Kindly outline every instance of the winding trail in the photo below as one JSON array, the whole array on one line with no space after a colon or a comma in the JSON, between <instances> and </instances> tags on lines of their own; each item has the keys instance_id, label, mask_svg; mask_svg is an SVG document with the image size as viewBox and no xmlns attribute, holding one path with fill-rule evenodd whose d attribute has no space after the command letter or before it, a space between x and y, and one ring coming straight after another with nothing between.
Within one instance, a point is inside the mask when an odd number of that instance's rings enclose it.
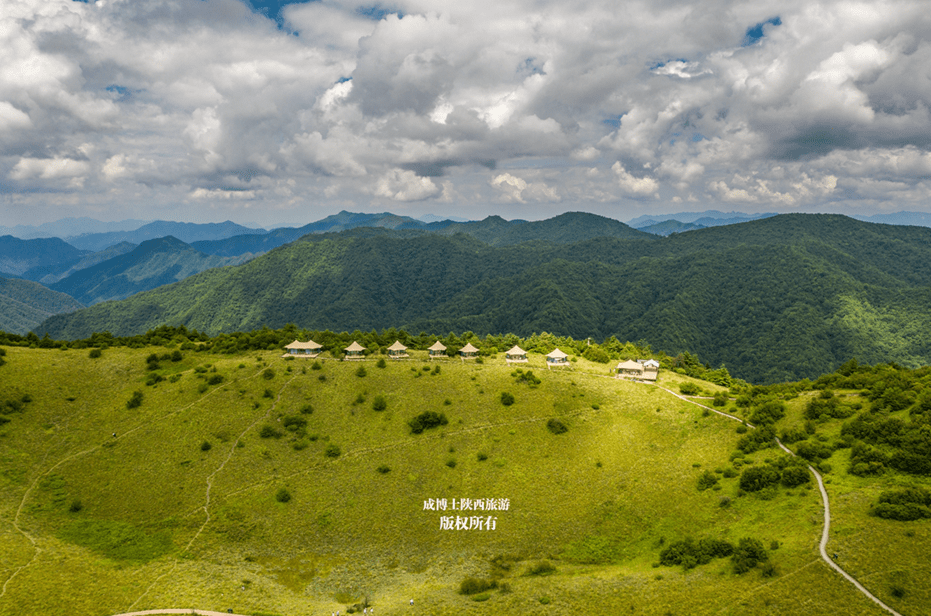
<instances>
[{"instance_id":1,"label":"winding trail","mask_svg":"<svg viewBox=\"0 0 931 616\"><path fill-rule=\"evenodd\" d=\"M829 499L821 474L812 466L808 464L808 469L815 476L823 502L824 518L823 529L819 545L819 549L822 560L853 585L868 598L880 607L894 616L903 616L898 612L886 604L870 592L857 580L843 569L827 555L826 547L829 537L830 524L831 520ZM756 427L735 416L725 413L704 405L661 386L655 386L680 399L728 418L743 423L752 429ZM785 452L794 457L797 455L786 447L777 437L776 444Z\"/></svg>"}]
</instances>

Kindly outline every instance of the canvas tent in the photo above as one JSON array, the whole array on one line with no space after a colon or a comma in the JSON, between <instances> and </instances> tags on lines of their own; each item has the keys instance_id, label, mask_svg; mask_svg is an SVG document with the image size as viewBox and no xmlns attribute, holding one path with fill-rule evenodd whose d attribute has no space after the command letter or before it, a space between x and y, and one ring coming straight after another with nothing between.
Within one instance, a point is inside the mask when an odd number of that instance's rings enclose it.
<instances>
[{"instance_id":1,"label":"canvas tent","mask_svg":"<svg viewBox=\"0 0 931 616\"><path fill-rule=\"evenodd\" d=\"M468 344L461 348L459 352L460 356L463 360L466 359L474 358L478 356L479 350L470 343L466 343Z\"/></svg>"},{"instance_id":2,"label":"canvas tent","mask_svg":"<svg viewBox=\"0 0 931 616\"><path fill-rule=\"evenodd\" d=\"M314 341L302 342L295 340L284 347L287 351L284 357L316 358L322 350L322 346Z\"/></svg>"},{"instance_id":3,"label":"canvas tent","mask_svg":"<svg viewBox=\"0 0 931 616\"><path fill-rule=\"evenodd\" d=\"M428 348L429 359L439 358L444 359L447 357L445 352L447 347L438 341L436 341L435 344Z\"/></svg>"},{"instance_id":4,"label":"canvas tent","mask_svg":"<svg viewBox=\"0 0 931 616\"><path fill-rule=\"evenodd\" d=\"M505 359L508 364L513 363L524 363L528 362L526 351L525 351L516 345L505 353Z\"/></svg>"},{"instance_id":5,"label":"canvas tent","mask_svg":"<svg viewBox=\"0 0 931 616\"><path fill-rule=\"evenodd\" d=\"M390 346L387 350L389 358L396 359L406 358L409 357L406 346L400 343L400 341L396 341L395 343Z\"/></svg>"},{"instance_id":6,"label":"canvas tent","mask_svg":"<svg viewBox=\"0 0 931 616\"><path fill-rule=\"evenodd\" d=\"M546 356L547 367L569 366L568 355L557 348Z\"/></svg>"},{"instance_id":7,"label":"canvas tent","mask_svg":"<svg viewBox=\"0 0 931 616\"><path fill-rule=\"evenodd\" d=\"M365 347L362 347L357 341L353 341L352 344L344 349L346 353L344 358L348 360L353 359L362 359L364 356Z\"/></svg>"}]
</instances>

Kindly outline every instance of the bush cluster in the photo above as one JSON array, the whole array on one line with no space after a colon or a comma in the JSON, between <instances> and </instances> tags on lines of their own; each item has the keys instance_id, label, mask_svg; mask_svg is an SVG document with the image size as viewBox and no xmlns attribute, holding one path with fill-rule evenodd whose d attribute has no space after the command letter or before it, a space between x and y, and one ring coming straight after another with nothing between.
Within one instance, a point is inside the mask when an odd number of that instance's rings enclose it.
<instances>
[{"instance_id":1,"label":"bush cluster","mask_svg":"<svg viewBox=\"0 0 931 616\"><path fill-rule=\"evenodd\" d=\"M420 434L426 429L434 428L439 426L448 424L448 420L445 414L432 411L424 411L407 422L413 434Z\"/></svg>"},{"instance_id":2,"label":"bush cluster","mask_svg":"<svg viewBox=\"0 0 931 616\"><path fill-rule=\"evenodd\" d=\"M554 418L550 418L547 423L547 428L551 433L556 434L562 434L568 431L568 427L560 420Z\"/></svg>"},{"instance_id":3,"label":"bush cluster","mask_svg":"<svg viewBox=\"0 0 931 616\"><path fill-rule=\"evenodd\" d=\"M460 583L459 594L468 595L473 595L497 588L499 583L495 580L483 579L470 576L466 578Z\"/></svg>"},{"instance_id":4,"label":"bush cluster","mask_svg":"<svg viewBox=\"0 0 931 616\"><path fill-rule=\"evenodd\" d=\"M931 491L918 487L912 487L886 491L880 494L877 504L872 507L871 514L882 518L903 521L909 521L926 518L931 518Z\"/></svg>"},{"instance_id":5,"label":"bush cluster","mask_svg":"<svg viewBox=\"0 0 931 616\"><path fill-rule=\"evenodd\" d=\"M727 557L732 555L735 547L727 541L709 538L701 539L696 543L692 538L687 539L670 544L660 552L660 565L669 566L682 565L684 569L690 569L709 562L714 559Z\"/></svg>"}]
</instances>

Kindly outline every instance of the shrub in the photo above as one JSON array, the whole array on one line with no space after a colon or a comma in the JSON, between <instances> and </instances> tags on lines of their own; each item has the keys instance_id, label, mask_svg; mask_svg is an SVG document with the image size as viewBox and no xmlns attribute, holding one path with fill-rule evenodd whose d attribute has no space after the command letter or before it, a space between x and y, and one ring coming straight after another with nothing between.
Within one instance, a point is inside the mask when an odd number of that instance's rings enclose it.
<instances>
[{"instance_id":1,"label":"shrub","mask_svg":"<svg viewBox=\"0 0 931 616\"><path fill-rule=\"evenodd\" d=\"M455 468L456 464L457 464L456 460L451 458L452 459L447 460L445 464L446 464L447 467L451 468Z\"/></svg>"},{"instance_id":2,"label":"shrub","mask_svg":"<svg viewBox=\"0 0 931 616\"><path fill-rule=\"evenodd\" d=\"M699 388L696 384L692 383L682 383L679 388L681 394L686 395L697 395L699 392Z\"/></svg>"},{"instance_id":3,"label":"shrub","mask_svg":"<svg viewBox=\"0 0 931 616\"><path fill-rule=\"evenodd\" d=\"M306 427L308 421L304 418L299 416L286 416L282 421L283 427L291 432L295 432Z\"/></svg>"},{"instance_id":4,"label":"shrub","mask_svg":"<svg viewBox=\"0 0 931 616\"><path fill-rule=\"evenodd\" d=\"M176 349L171 355L169 359L173 362L180 362L183 358L181 351Z\"/></svg>"},{"instance_id":5,"label":"shrub","mask_svg":"<svg viewBox=\"0 0 931 616\"><path fill-rule=\"evenodd\" d=\"M360 365L355 372L356 376L361 378L366 376L367 374L365 367Z\"/></svg>"},{"instance_id":6,"label":"shrub","mask_svg":"<svg viewBox=\"0 0 931 616\"><path fill-rule=\"evenodd\" d=\"M272 380L275 376L275 371L271 368L267 368L263 371L262 375L265 380Z\"/></svg>"},{"instance_id":7,"label":"shrub","mask_svg":"<svg viewBox=\"0 0 931 616\"><path fill-rule=\"evenodd\" d=\"M471 576L466 578L460 583L459 594L467 595L471 595L484 592L498 587L497 581L472 577Z\"/></svg>"},{"instance_id":8,"label":"shrub","mask_svg":"<svg viewBox=\"0 0 931 616\"><path fill-rule=\"evenodd\" d=\"M74 513L80 512L83 508L82 502L78 499L74 499L69 506L69 512Z\"/></svg>"},{"instance_id":9,"label":"shrub","mask_svg":"<svg viewBox=\"0 0 931 616\"><path fill-rule=\"evenodd\" d=\"M262 438L280 438L284 434L278 430L273 426L269 424L265 424L260 430L259 435Z\"/></svg>"},{"instance_id":10,"label":"shrub","mask_svg":"<svg viewBox=\"0 0 931 616\"><path fill-rule=\"evenodd\" d=\"M568 431L568 427L561 421L552 417L547 423L548 430L554 434L560 434L564 433Z\"/></svg>"},{"instance_id":11,"label":"shrub","mask_svg":"<svg viewBox=\"0 0 931 616\"><path fill-rule=\"evenodd\" d=\"M303 414L312 414L314 409L310 403L303 405L300 409L300 413Z\"/></svg>"},{"instance_id":12,"label":"shrub","mask_svg":"<svg viewBox=\"0 0 931 616\"><path fill-rule=\"evenodd\" d=\"M750 419L751 423L759 425L770 424L774 423L785 416L785 403L779 400L770 400L752 408Z\"/></svg>"},{"instance_id":13,"label":"shrub","mask_svg":"<svg viewBox=\"0 0 931 616\"><path fill-rule=\"evenodd\" d=\"M808 483L810 480L810 475L808 469L803 466L794 465L783 469L781 481L783 485L789 488Z\"/></svg>"},{"instance_id":14,"label":"shrub","mask_svg":"<svg viewBox=\"0 0 931 616\"><path fill-rule=\"evenodd\" d=\"M426 411L409 420L408 425L411 427L412 433L418 434L423 432L423 430L433 428L442 425L448 425L448 420L444 414L431 411Z\"/></svg>"},{"instance_id":15,"label":"shrub","mask_svg":"<svg viewBox=\"0 0 931 616\"><path fill-rule=\"evenodd\" d=\"M777 484L781 478L780 470L768 465L757 467L752 467L745 469L741 475L739 482L740 489L746 492L754 492L759 491L769 486Z\"/></svg>"},{"instance_id":16,"label":"shrub","mask_svg":"<svg viewBox=\"0 0 931 616\"><path fill-rule=\"evenodd\" d=\"M268 398L270 399L274 397L274 395L272 391L268 388L266 388L263 393L263 398Z\"/></svg>"},{"instance_id":17,"label":"shrub","mask_svg":"<svg viewBox=\"0 0 931 616\"><path fill-rule=\"evenodd\" d=\"M340 447L336 445L331 443L325 448L324 454L326 457L335 458L339 457L341 455L341 451Z\"/></svg>"},{"instance_id":18,"label":"shrub","mask_svg":"<svg viewBox=\"0 0 931 616\"><path fill-rule=\"evenodd\" d=\"M717 484L719 480L716 474L709 470L705 470L699 477L697 483L697 487L700 492L713 487Z\"/></svg>"},{"instance_id":19,"label":"shrub","mask_svg":"<svg viewBox=\"0 0 931 616\"><path fill-rule=\"evenodd\" d=\"M380 473L383 474L389 473L391 469L386 465L379 465L376 470Z\"/></svg>"},{"instance_id":20,"label":"shrub","mask_svg":"<svg viewBox=\"0 0 931 616\"><path fill-rule=\"evenodd\" d=\"M480 461L484 461L488 459L488 455L486 453L482 452L478 452L477 455L477 460Z\"/></svg>"},{"instance_id":21,"label":"shrub","mask_svg":"<svg viewBox=\"0 0 931 616\"><path fill-rule=\"evenodd\" d=\"M322 366L319 361L315 360L311 365L311 369L314 370L321 370Z\"/></svg>"},{"instance_id":22,"label":"shrub","mask_svg":"<svg viewBox=\"0 0 931 616\"><path fill-rule=\"evenodd\" d=\"M378 368L386 368L387 364L384 358L380 358L376 364L377 369Z\"/></svg>"},{"instance_id":23,"label":"shrub","mask_svg":"<svg viewBox=\"0 0 931 616\"><path fill-rule=\"evenodd\" d=\"M501 392L500 399L501 403L505 406L509 406L514 404L515 400L514 396L507 392Z\"/></svg>"},{"instance_id":24,"label":"shrub","mask_svg":"<svg viewBox=\"0 0 931 616\"><path fill-rule=\"evenodd\" d=\"M131 398L126 403L127 409L132 409L137 408L142 405L143 397L143 393L137 390L133 394Z\"/></svg>"},{"instance_id":25,"label":"shrub","mask_svg":"<svg viewBox=\"0 0 931 616\"><path fill-rule=\"evenodd\" d=\"M765 548L759 540L751 538L741 538L731 558L734 566L735 573L740 574L745 572L757 566L758 563L769 561L769 556Z\"/></svg>"},{"instance_id":26,"label":"shrub","mask_svg":"<svg viewBox=\"0 0 931 616\"><path fill-rule=\"evenodd\" d=\"M100 349L91 349L89 353L89 358L94 359L99 358L103 355Z\"/></svg>"},{"instance_id":27,"label":"shrub","mask_svg":"<svg viewBox=\"0 0 931 616\"><path fill-rule=\"evenodd\" d=\"M276 493L275 497L278 502L282 503L286 503L290 501L292 497L288 490L284 487L280 487Z\"/></svg>"},{"instance_id":28,"label":"shrub","mask_svg":"<svg viewBox=\"0 0 931 616\"><path fill-rule=\"evenodd\" d=\"M537 563L531 566L529 570L529 575L548 575L556 572L556 568L552 564L545 560Z\"/></svg>"},{"instance_id":29,"label":"shrub","mask_svg":"<svg viewBox=\"0 0 931 616\"><path fill-rule=\"evenodd\" d=\"M386 410L387 406L387 402L384 396L380 395L376 395L373 401L372 405L373 411L382 411Z\"/></svg>"},{"instance_id":30,"label":"shrub","mask_svg":"<svg viewBox=\"0 0 931 616\"><path fill-rule=\"evenodd\" d=\"M224 378L221 374L214 374L209 377L207 381L208 385L217 385L223 382Z\"/></svg>"},{"instance_id":31,"label":"shrub","mask_svg":"<svg viewBox=\"0 0 931 616\"><path fill-rule=\"evenodd\" d=\"M211 443L205 440L201 443L200 447L201 451L209 451L212 447Z\"/></svg>"},{"instance_id":32,"label":"shrub","mask_svg":"<svg viewBox=\"0 0 931 616\"><path fill-rule=\"evenodd\" d=\"M717 392L714 396L713 401L713 405L717 407L722 407L727 405L728 401L728 395L724 392Z\"/></svg>"}]
</instances>

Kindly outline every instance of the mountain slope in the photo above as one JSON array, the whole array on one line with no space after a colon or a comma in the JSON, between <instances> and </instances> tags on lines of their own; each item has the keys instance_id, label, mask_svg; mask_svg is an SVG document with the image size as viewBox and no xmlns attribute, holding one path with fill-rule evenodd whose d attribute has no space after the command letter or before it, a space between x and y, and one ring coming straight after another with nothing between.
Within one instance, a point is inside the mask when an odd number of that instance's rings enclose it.
<instances>
[{"instance_id":1,"label":"mountain slope","mask_svg":"<svg viewBox=\"0 0 931 616\"><path fill-rule=\"evenodd\" d=\"M0 331L22 334L27 333L52 315L82 309L83 305L66 294L53 291L33 281L0 278Z\"/></svg>"},{"instance_id":2,"label":"mountain slope","mask_svg":"<svg viewBox=\"0 0 931 616\"><path fill-rule=\"evenodd\" d=\"M87 305L95 304L103 301L123 299L133 294L176 282L196 273L212 268L240 263L249 257L226 258L204 255L178 239L170 236L144 242L129 252L78 271L50 286L54 290L68 294Z\"/></svg>"},{"instance_id":3,"label":"mountain slope","mask_svg":"<svg viewBox=\"0 0 931 616\"><path fill-rule=\"evenodd\" d=\"M199 241L223 239L237 235L264 234L265 229L253 229L228 221L221 223L186 223L167 221L154 221L131 231L120 231L79 235L66 238L69 243L81 249L99 251L122 242L130 242L136 244L149 240L168 236L172 236L188 243Z\"/></svg>"},{"instance_id":4,"label":"mountain slope","mask_svg":"<svg viewBox=\"0 0 931 616\"><path fill-rule=\"evenodd\" d=\"M202 273L187 280L121 302L54 317L42 325L56 337L79 338L104 329L119 335L140 332L164 323L191 327L213 333L295 323L302 327L341 330L404 327L417 331L513 332L522 335L543 331L577 337L644 339L672 355L688 348L716 366L722 363L743 379L766 382L816 376L853 357L866 362L896 361L909 365L931 362L931 338L922 324L931 321L931 229L874 225L839 216L793 215L645 240L599 239L567 245L540 242L494 247L463 235L447 237L424 233L358 229L338 235L310 236L239 267Z\"/></svg>"},{"instance_id":5,"label":"mountain slope","mask_svg":"<svg viewBox=\"0 0 931 616\"><path fill-rule=\"evenodd\" d=\"M77 263L88 252L74 247L58 238L44 238L25 240L18 239L10 235L0 237L0 274L10 274L20 277L30 270L43 267Z\"/></svg>"}]
</instances>

